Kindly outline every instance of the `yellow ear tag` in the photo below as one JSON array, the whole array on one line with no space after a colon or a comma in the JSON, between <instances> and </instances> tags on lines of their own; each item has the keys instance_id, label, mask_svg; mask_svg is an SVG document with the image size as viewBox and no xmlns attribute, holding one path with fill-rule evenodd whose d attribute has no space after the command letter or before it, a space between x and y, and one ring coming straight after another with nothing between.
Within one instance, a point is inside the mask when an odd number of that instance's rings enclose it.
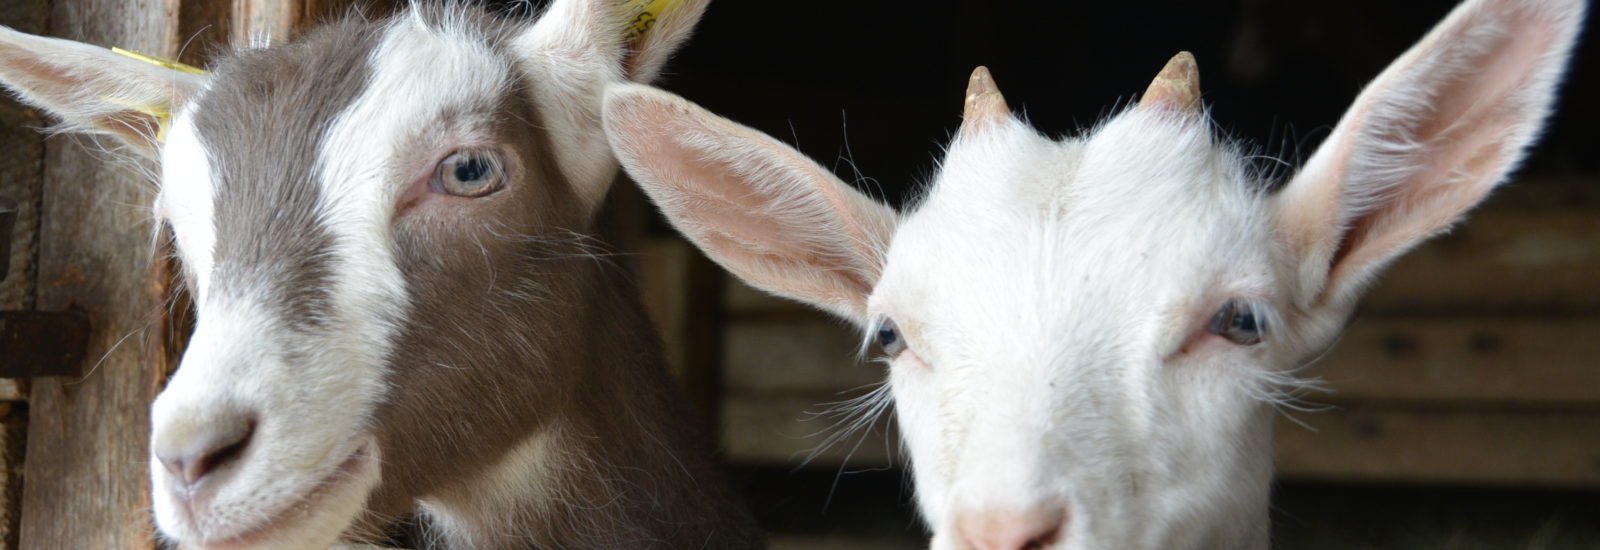
<instances>
[{"instance_id":1,"label":"yellow ear tag","mask_svg":"<svg viewBox=\"0 0 1600 550\"><path fill-rule=\"evenodd\" d=\"M167 129L170 124L171 114L165 107L132 101L113 96L102 96L102 99L134 111L158 118L158 129L155 137L156 141L164 143ZM133 59L165 68L202 76L207 75L207 71L167 58L149 55L116 47L111 47L113 52Z\"/></svg>"},{"instance_id":2,"label":"yellow ear tag","mask_svg":"<svg viewBox=\"0 0 1600 550\"><path fill-rule=\"evenodd\" d=\"M111 50L115 53L140 61L170 69L203 76L209 74L205 70L170 59L162 57L145 54L135 51L123 49L118 47L112 47Z\"/></svg>"},{"instance_id":3,"label":"yellow ear tag","mask_svg":"<svg viewBox=\"0 0 1600 550\"><path fill-rule=\"evenodd\" d=\"M625 40L630 43L637 43L649 32L660 18L677 7L680 0L626 0L623 4L622 13L627 24L624 34Z\"/></svg>"}]
</instances>

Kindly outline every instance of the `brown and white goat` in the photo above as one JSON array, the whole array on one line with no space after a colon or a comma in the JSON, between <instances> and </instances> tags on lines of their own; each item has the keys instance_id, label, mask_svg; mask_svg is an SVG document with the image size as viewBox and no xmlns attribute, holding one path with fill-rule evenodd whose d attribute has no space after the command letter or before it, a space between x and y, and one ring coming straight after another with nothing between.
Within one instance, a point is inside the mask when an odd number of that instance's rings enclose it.
<instances>
[{"instance_id":1,"label":"brown and white goat","mask_svg":"<svg viewBox=\"0 0 1600 550\"><path fill-rule=\"evenodd\" d=\"M725 267L757 287L815 305L852 321L882 344L891 393L915 476L918 503L938 549L1242 549L1267 547L1274 403L1296 387L1293 371L1332 343L1370 280L1399 255L1458 220L1511 173L1547 116L1586 9L1583 0L1469 0L1368 86L1306 166L1280 191L1271 192L1248 170L1238 147L1216 137L1200 102L1195 60L1182 53L1152 82L1138 107L1121 112L1080 137L1048 139L1011 114L987 70L973 74L963 123L926 198L902 215L858 192L790 147L663 92L630 84L608 91L604 122L623 164L679 229Z\"/></svg>"},{"instance_id":2,"label":"brown and white goat","mask_svg":"<svg viewBox=\"0 0 1600 550\"><path fill-rule=\"evenodd\" d=\"M602 88L611 83L651 80L703 13L705 1L682 0L639 40L627 44L619 0L557 0L538 18L513 22L463 8L412 8L388 20L331 23L280 47L237 50L200 75L176 71L76 42L0 30L0 79L23 99L59 117L68 130L108 134L161 165L155 220L171 226L199 321L179 370L153 405L150 472L159 531L185 548L320 548L415 510L421 513L431 544L446 548L749 548L761 539L694 434L630 277L591 255L593 217L618 168L599 125Z\"/></svg>"}]
</instances>

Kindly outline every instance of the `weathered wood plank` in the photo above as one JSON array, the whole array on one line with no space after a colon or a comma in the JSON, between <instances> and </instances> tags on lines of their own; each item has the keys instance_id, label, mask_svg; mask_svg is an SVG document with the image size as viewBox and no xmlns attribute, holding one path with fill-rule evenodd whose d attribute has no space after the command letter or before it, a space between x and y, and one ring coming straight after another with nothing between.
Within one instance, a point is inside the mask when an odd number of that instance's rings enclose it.
<instances>
[{"instance_id":1,"label":"weathered wood plank","mask_svg":"<svg viewBox=\"0 0 1600 550\"><path fill-rule=\"evenodd\" d=\"M800 312L793 320L779 319L731 322L725 329L724 350L724 384L731 391L747 392L752 391L801 392L813 394L826 394L883 381L885 375L883 367L875 363L858 361L859 337L853 329L820 313Z\"/></svg>"},{"instance_id":2,"label":"weathered wood plank","mask_svg":"<svg viewBox=\"0 0 1600 550\"><path fill-rule=\"evenodd\" d=\"M646 308L662 337L664 350L672 373L681 379L685 375L687 356L685 333L688 328L689 297L686 291L688 266L693 251L683 242L672 239L651 239L640 246L641 251L638 256L640 285Z\"/></svg>"},{"instance_id":3,"label":"weathered wood plank","mask_svg":"<svg viewBox=\"0 0 1600 550\"><path fill-rule=\"evenodd\" d=\"M826 444L832 434L840 433L839 416L827 414L832 404L861 394L856 391L847 395L827 394L802 395L798 394L730 393L723 399L720 441L730 460L738 463L787 466L799 465L815 452L810 463L818 465L844 464L852 468L874 468L903 461L897 437L889 424L887 415L879 419L870 429L856 432L832 445Z\"/></svg>"},{"instance_id":4,"label":"weathered wood plank","mask_svg":"<svg viewBox=\"0 0 1600 550\"><path fill-rule=\"evenodd\" d=\"M237 0L233 2L232 21L232 39L234 44L273 44L280 43L290 38L300 23L302 7L299 2L274 0Z\"/></svg>"},{"instance_id":5,"label":"weathered wood plank","mask_svg":"<svg viewBox=\"0 0 1600 550\"><path fill-rule=\"evenodd\" d=\"M1600 279L1600 216L1593 210L1564 209L1560 210L1487 210L1477 213L1450 234L1434 240L1403 257L1382 278L1363 301L1362 309L1369 312L1472 312L1501 311L1534 312L1592 312L1600 310L1600 289L1593 284Z\"/></svg>"},{"instance_id":6,"label":"weathered wood plank","mask_svg":"<svg viewBox=\"0 0 1600 550\"><path fill-rule=\"evenodd\" d=\"M28 310L35 306L39 225L39 201L43 175L44 136L35 129L45 125L44 116L37 110L23 105L4 93L0 97L0 134L0 194L17 202L18 215L11 234L8 271L0 276L0 310ZM0 550L18 549L21 509L21 477L26 439L26 417L12 407L14 402L25 400L28 389L26 380L0 379L0 405L8 411L0 420ZM0 24L24 32L45 33L50 9L46 0L11 0L0 13Z\"/></svg>"},{"instance_id":7,"label":"weathered wood plank","mask_svg":"<svg viewBox=\"0 0 1600 550\"><path fill-rule=\"evenodd\" d=\"M1335 393L1311 397L1313 401L1344 402L1354 400L1425 401L1439 405L1548 408L1568 406L1593 409L1600 404L1600 318L1474 316L1470 317L1392 317L1366 316L1357 318L1327 357L1305 373L1325 380Z\"/></svg>"},{"instance_id":8,"label":"weathered wood plank","mask_svg":"<svg viewBox=\"0 0 1600 550\"><path fill-rule=\"evenodd\" d=\"M27 424L26 417L15 409L16 402L0 402L0 410L5 411L0 416L0 469L0 501L6 505L0 508L0 549L9 550L19 548L20 509L22 480L21 472L25 456Z\"/></svg>"},{"instance_id":9,"label":"weathered wood plank","mask_svg":"<svg viewBox=\"0 0 1600 550\"><path fill-rule=\"evenodd\" d=\"M1527 412L1388 410L1372 406L1296 416L1317 431L1313 432L1292 422L1279 421L1277 432L1278 466L1282 477L1292 479L1388 481L1451 484L1527 485L1561 487L1600 487L1600 414L1589 412Z\"/></svg>"},{"instance_id":10,"label":"weathered wood plank","mask_svg":"<svg viewBox=\"0 0 1600 550\"><path fill-rule=\"evenodd\" d=\"M44 136L37 130L47 124L43 114L18 102L7 94L0 94L0 194L15 200L18 205L18 216L13 229L8 270L0 284L0 310L30 309L34 306L40 187L42 182L44 152ZM0 24L23 32L44 33L48 19L49 5L45 0L10 0L0 12Z\"/></svg>"},{"instance_id":11,"label":"weathered wood plank","mask_svg":"<svg viewBox=\"0 0 1600 550\"><path fill-rule=\"evenodd\" d=\"M721 278L715 266L690 244L676 237L639 236L642 254L638 256L642 292L647 309L660 332L670 368L681 383L705 426L714 431L717 424L722 381L718 367L721 363L722 322L719 315L720 309L715 299L720 293Z\"/></svg>"},{"instance_id":12,"label":"weathered wood plank","mask_svg":"<svg viewBox=\"0 0 1600 550\"><path fill-rule=\"evenodd\" d=\"M94 368L82 379L40 379L33 384L21 526L22 548L119 549L153 548L145 467L149 404L163 378L158 368L161 350L154 331L145 331L165 296L160 285L154 283L148 227L151 186L132 168L109 166L92 144L80 139L59 139L47 144L39 269L39 310L82 309L90 315L94 329L88 353ZM176 0L117 1L103 0L57 0L51 19L51 34L102 45L119 45L172 57L179 46Z\"/></svg>"}]
</instances>

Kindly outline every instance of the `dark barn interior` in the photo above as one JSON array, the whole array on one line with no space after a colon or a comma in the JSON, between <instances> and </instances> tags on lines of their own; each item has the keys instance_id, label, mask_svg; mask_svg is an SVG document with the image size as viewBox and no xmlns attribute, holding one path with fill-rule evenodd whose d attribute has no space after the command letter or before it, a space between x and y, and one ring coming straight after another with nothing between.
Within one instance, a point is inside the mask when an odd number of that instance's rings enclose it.
<instances>
[{"instance_id":1,"label":"dark barn interior","mask_svg":"<svg viewBox=\"0 0 1600 550\"><path fill-rule=\"evenodd\" d=\"M1327 410L1301 413L1278 426L1279 470L1272 509L1274 549L1600 549L1600 158L1600 47L1589 39L1579 46L1549 128L1516 177L1453 233L1412 252L1372 290L1339 348L1308 375L1322 377L1334 392L1309 397ZM1454 0L1307 2L1252 0L1101 2L938 0L917 3L822 0L803 4L717 0L659 84L696 103L796 146L845 180L900 207L914 199L958 125L967 77L977 65L989 66L1011 107L1047 135L1074 135L1130 104L1172 54L1187 49L1198 57L1203 95L1220 134L1249 143L1262 173L1278 184L1317 146L1365 84L1451 10ZM841 321L744 287L676 235L635 187L617 185L603 216L609 238L640 277L675 367L778 549L922 549L927 543L889 418L872 430L810 455L826 436L829 418L813 415L883 379L880 364L855 360L858 335ZM7 508L0 518L0 548L75 547L17 544L18 499L24 429L45 422L26 384L0 384ZM0 161L50 163L33 134L41 115L0 97ZM229 38L228 28L194 24L218 15L184 2L180 28L195 39L182 59L199 64ZM25 259L0 291L4 309L45 309L43 276ZM0 23L35 32L50 31L46 0L0 0ZM307 20L337 16L352 2L306 0ZM510 17L525 17L544 2L487 1ZM366 12L381 13L402 2L374 0ZM23 182L12 166L0 162L0 176Z\"/></svg>"}]
</instances>

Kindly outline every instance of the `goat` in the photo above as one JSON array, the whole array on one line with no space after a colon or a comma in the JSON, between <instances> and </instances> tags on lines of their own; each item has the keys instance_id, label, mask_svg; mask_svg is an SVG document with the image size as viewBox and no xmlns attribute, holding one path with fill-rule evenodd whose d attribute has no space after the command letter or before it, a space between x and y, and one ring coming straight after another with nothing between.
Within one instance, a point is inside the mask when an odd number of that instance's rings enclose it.
<instances>
[{"instance_id":1,"label":"goat","mask_svg":"<svg viewBox=\"0 0 1600 550\"><path fill-rule=\"evenodd\" d=\"M178 71L80 43L0 29L0 79L23 100L51 112L68 130L111 135L126 150L160 163L154 219L170 228L199 320L178 371L152 405L150 474L155 522L162 534L184 548L324 548L416 512L422 517L425 543L445 548L750 548L762 544L752 519L719 474L665 368L660 346L630 277L594 254L593 219L618 167L598 122L605 84L651 81L705 11L705 0L681 0L643 29L628 25L616 0L557 0L536 18L514 21L463 7L412 7L387 20L331 22L286 45L236 51L205 71ZM649 31L629 42L626 31Z\"/></svg>"},{"instance_id":2,"label":"goat","mask_svg":"<svg viewBox=\"0 0 1600 550\"><path fill-rule=\"evenodd\" d=\"M925 197L902 215L860 193L791 147L663 92L639 85L617 85L607 92L603 123L621 163L677 228L722 266L755 287L813 305L849 320L880 345L922 517L931 530L933 549L1222 549L1267 547L1274 409L1301 387L1295 370L1332 344L1369 281L1400 254L1450 226L1511 173L1546 118L1585 11L1582 0L1467 0L1368 87L1313 156L1281 190L1273 191L1247 167L1240 147L1216 136L1200 100L1195 60L1180 52L1151 83L1137 106L1120 112L1081 136L1053 141L1013 116L988 70L980 67L970 79L963 120Z\"/></svg>"}]
</instances>

